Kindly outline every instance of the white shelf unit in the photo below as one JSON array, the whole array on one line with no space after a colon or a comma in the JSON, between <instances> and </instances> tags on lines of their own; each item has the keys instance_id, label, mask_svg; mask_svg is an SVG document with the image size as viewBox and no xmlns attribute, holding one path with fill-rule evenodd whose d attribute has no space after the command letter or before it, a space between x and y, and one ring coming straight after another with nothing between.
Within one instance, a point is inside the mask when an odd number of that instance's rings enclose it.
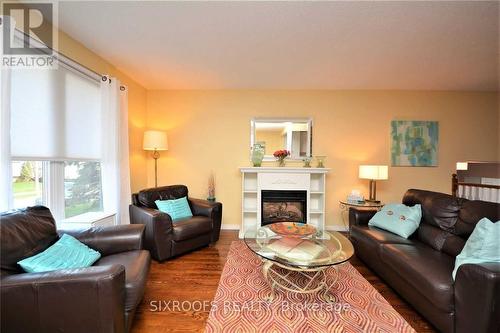
<instances>
[{"instance_id":1,"label":"white shelf unit","mask_svg":"<svg viewBox=\"0 0 500 333\"><path fill-rule=\"evenodd\" d=\"M326 177L326 173L311 173L310 176L309 206L309 218L308 223L314 225L318 228L324 229L325 223L325 199Z\"/></svg>"},{"instance_id":2,"label":"white shelf unit","mask_svg":"<svg viewBox=\"0 0 500 333\"><path fill-rule=\"evenodd\" d=\"M240 168L242 175L242 223L240 231L240 239L247 230L251 230L260 227L261 219L260 203L261 197L261 190L266 189L272 189L307 190L307 222L319 229L324 229L325 223L325 204L326 176L330 169L306 168L290 168L268 167L262 167L260 168Z\"/></svg>"},{"instance_id":3,"label":"white shelf unit","mask_svg":"<svg viewBox=\"0 0 500 333\"><path fill-rule=\"evenodd\" d=\"M240 230L247 230L253 226L257 224L257 214L258 197L260 197L257 190L257 173L243 173L242 176L242 225ZM240 237L242 236L240 233Z\"/></svg>"}]
</instances>

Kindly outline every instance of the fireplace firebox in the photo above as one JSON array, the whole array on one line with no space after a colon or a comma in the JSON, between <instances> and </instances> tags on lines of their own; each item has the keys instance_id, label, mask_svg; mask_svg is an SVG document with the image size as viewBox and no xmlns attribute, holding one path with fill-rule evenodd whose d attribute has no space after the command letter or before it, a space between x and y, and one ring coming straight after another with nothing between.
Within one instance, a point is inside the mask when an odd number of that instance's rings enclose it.
<instances>
[{"instance_id":1,"label":"fireplace firebox","mask_svg":"<svg viewBox=\"0 0 500 333\"><path fill-rule=\"evenodd\" d=\"M261 224L262 226L278 222L294 222L307 223L307 191L299 190L261 190Z\"/></svg>"}]
</instances>

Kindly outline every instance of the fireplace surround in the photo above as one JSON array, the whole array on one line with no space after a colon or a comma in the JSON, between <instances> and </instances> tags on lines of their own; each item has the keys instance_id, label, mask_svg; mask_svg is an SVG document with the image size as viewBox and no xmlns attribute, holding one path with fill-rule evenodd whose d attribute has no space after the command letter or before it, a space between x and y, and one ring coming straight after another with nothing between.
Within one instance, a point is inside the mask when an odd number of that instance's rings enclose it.
<instances>
[{"instance_id":1,"label":"fireplace surround","mask_svg":"<svg viewBox=\"0 0 500 333\"><path fill-rule=\"evenodd\" d=\"M244 167L239 169L242 175L242 220L239 235L241 239L247 230L255 231L263 225L283 221L304 222L313 226L319 230L324 230L325 220L326 177L330 169L324 168L281 167ZM275 198L283 194L288 194L286 198Z\"/></svg>"}]
</instances>

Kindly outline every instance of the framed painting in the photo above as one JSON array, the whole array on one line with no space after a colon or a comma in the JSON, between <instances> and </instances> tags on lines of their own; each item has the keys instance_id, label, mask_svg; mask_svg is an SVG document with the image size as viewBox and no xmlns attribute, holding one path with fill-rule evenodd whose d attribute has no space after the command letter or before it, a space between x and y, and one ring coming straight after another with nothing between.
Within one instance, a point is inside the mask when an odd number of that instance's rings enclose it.
<instances>
[{"instance_id":1,"label":"framed painting","mask_svg":"<svg viewBox=\"0 0 500 333\"><path fill-rule=\"evenodd\" d=\"M404 166L427 167L438 166L438 160L439 123L436 121L405 121L395 120L391 122L391 136L392 140L391 155L392 166Z\"/></svg>"}]
</instances>

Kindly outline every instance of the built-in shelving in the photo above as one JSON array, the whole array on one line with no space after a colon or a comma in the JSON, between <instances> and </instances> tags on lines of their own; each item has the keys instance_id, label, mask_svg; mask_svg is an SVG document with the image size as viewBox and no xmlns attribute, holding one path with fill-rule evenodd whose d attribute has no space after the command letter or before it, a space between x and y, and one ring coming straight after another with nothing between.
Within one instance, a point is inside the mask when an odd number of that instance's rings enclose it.
<instances>
[{"instance_id":1,"label":"built-in shelving","mask_svg":"<svg viewBox=\"0 0 500 333\"><path fill-rule=\"evenodd\" d=\"M291 168L269 167L255 168L257 167L250 167L248 168L240 168L242 175L242 225L240 231L241 238L247 230L255 229L261 225L261 212L260 210L261 190L278 190L282 189L293 190L307 190L307 223L314 225L316 228L323 229L325 224L325 201L326 175L330 170L326 168Z\"/></svg>"}]
</instances>

